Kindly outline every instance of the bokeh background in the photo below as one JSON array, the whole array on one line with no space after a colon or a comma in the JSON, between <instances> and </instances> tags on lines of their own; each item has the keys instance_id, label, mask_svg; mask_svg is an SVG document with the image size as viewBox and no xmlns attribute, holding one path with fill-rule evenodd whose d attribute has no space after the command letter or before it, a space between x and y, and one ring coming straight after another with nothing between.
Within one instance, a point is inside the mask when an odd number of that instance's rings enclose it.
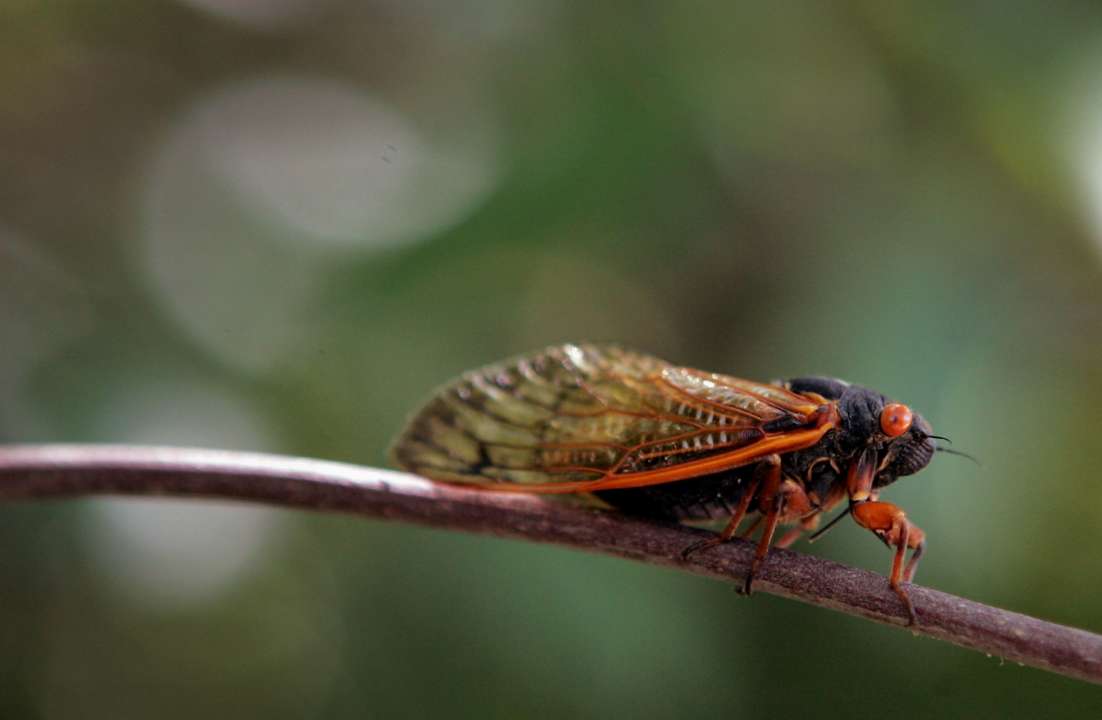
<instances>
[{"instance_id":1,"label":"bokeh background","mask_svg":"<svg viewBox=\"0 0 1102 720\"><path fill-rule=\"evenodd\" d=\"M564 340L615 341L684 364L760 379L822 372L848 378L910 403L983 466L946 456L888 492L932 537L918 580L946 591L1100 632L1102 627L1102 7L1095 3L574 3L563 0L159 0L8 0L0 6L0 441L157 443L271 451L381 466L389 438L432 388L469 367ZM0 716L7 718L667 717L772 716L1098 717L1102 693L1084 684L767 595L744 601L728 586L674 572L560 549L346 518L199 502L91 500L0 507ZM871 535L845 524L813 551L884 573L890 556Z\"/></svg>"}]
</instances>

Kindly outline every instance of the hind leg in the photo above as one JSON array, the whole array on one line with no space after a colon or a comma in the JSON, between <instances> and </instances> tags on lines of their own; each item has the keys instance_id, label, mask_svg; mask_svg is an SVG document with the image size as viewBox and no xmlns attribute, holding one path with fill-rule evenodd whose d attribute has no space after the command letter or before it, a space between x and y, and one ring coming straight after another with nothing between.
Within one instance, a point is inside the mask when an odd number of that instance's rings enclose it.
<instances>
[{"instance_id":1,"label":"hind leg","mask_svg":"<svg viewBox=\"0 0 1102 720\"><path fill-rule=\"evenodd\" d=\"M758 494L760 488L764 494L771 482L779 482L780 472L780 458L776 455L771 455L766 458L756 467L750 484L742 495L728 523L722 532L715 536L706 538L687 547L680 553L683 560L695 553L725 543L735 536L739 526L744 519L752 502ZM775 474L776 480L771 480Z\"/></svg>"}]
</instances>

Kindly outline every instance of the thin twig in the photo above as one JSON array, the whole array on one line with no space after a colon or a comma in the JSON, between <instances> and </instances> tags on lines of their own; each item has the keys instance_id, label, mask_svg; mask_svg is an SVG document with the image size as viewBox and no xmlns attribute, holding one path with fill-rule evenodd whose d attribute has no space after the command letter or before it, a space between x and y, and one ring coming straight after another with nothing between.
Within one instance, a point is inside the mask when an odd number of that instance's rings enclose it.
<instances>
[{"instance_id":1,"label":"thin twig","mask_svg":"<svg viewBox=\"0 0 1102 720\"><path fill-rule=\"evenodd\" d=\"M224 498L315 510L348 512L374 517L565 545L670 567L737 583L750 565L752 546L737 540L682 561L679 552L700 537L702 531L635 520L616 513L577 507L528 495L494 493L438 484L403 473L331 462L258 454L196 449L130 446L45 445L41 446L0 446L0 501L95 494L159 495ZM1102 684L1102 636L989 606L912 584L908 590L917 610L918 624L911 631L1046 670ZM756 589L891 625L904 626L907 617L883 576L795 552L773 549L755 585Z\"/></svg>"}]
</instances>

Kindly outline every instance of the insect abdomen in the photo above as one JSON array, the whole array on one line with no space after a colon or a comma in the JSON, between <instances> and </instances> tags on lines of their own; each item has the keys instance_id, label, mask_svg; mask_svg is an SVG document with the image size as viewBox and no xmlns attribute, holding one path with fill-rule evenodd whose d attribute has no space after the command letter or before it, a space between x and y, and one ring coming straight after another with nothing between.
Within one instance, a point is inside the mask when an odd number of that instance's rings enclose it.
<instances>
[{"instance_id":1,"label":"insect abdomen","mask_svg":"<svg viewBox=\"0 0 1102 720\"><path fill-rule=\"evenodd\" d=\"M697 478L658 485L603 491L595 493L600 499L626 513L665 521L702 520L717 520L729 518L748 487L754 468L749 466Z\"/></svg>"}]
</instances>

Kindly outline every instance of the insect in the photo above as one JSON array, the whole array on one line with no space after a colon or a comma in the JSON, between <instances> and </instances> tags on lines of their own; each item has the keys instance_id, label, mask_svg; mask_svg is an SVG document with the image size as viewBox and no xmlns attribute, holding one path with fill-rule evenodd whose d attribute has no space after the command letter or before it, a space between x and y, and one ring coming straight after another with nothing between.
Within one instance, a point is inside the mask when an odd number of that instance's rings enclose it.
<instances>
[{"instance_id":1,"label":"insect","mask_svg":"<svg viewBox=\"0 0 1102 720\"><path fill-rule=\"evenodd\" d=\"M889 582L914 624L917 615L903 584L911 581L926 544L924 534L897 505L877 500L880 489L925 467L939 447L929 425L920 415L872 390L831 378L810 377L765 384L674 365L653 357L609 346L566 344L478 369L442 388L412 419L391 448L394 461L403 468L438 481L472 484L492 490L547 494L586 493L629 513L665 520L727 520L723 531L685 549L684 557L732 539L749 513L757 516L744 538L763 526L743 589L748 594L772 544L785 548L806 532L815 531L824 513L848 499L847 514L895 550ZM773 544L778 525L795 526Z\"/></svg>"}]
</instances>

